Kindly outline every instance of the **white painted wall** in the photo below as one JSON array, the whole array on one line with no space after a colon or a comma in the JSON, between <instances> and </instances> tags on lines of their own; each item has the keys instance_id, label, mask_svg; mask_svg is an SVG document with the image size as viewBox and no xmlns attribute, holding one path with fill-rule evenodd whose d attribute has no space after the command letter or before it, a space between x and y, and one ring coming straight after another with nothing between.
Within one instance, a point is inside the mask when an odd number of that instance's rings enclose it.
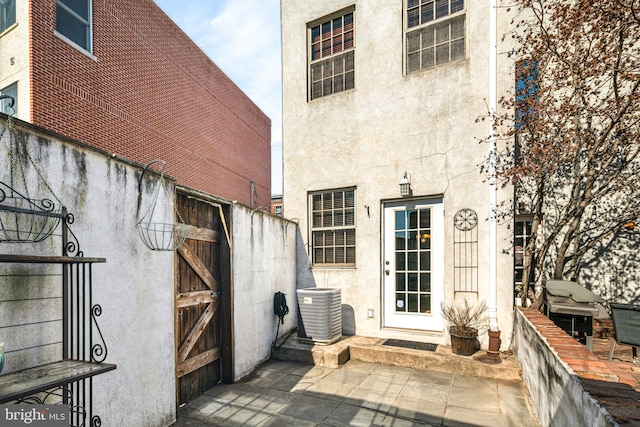
<instances>
[{"instance_id":1,"label":"white painted wall","mask_svg":"<svg viewBox=\"0 0 640 427\"><path fill-rule=\"evenodd\" d=\"M283 105L284 206L287 216L299 220L301 234L298 242L297 287L317 286L342 289L342 303L353 311L353 320L343 321L344 332L446 343L449 335L440 330L424 333L383 329L380 315L383 262L381 255L381 202L400 198L398 184L405 171L409 172L414 196L443 195L445 218L444 257L445 301L454 300L453 278L453 216L461 208L472 208L478 214L479 286L478 299L487 300L489 296L489 187L479 167L488 155L489 146L477 141L490 135L488 121L476 123L476 118L487 114L486 100L489 96L489 2L467 1L467 54L465 59L407 75L403 75L403 2L392 0L331 0L319 2L283 0L281 4L283 52ZM307 102L307 24L355 4L355 89ZM308 226L308 191L356 186L357 268L310 268ZM511 231L503 226L498 228L497 273L498 325L502 332L503 349L507 348L512 325L513 285L513 256L502 251L511 247ZM512 62L505 54L498 57L498 96L513 88ZM510 50L511 38L500 43L509 18L501 13L498 19L498 53ZM457 293L456 298L476 299L476 294ZM512 190L506 188L497 201L510 197ZM367 309L374 309L374 318L367 318Z\"/></svg>"},{"instance_id":2,"label":"white painted wall","mask_svg":"<svg viewBox=\"0 0 640 427\"><path fill-rule=\"evenodd\" d=\"M29 66L29 41L28 10L30 1L15 1L16 13L16 24L8 29L0 35L0 90L16 82L18 83L18 95L16 117L28 121L30 120L30 99L29 95L30 91Z\"/></svg>"},{"instance_id":3,"label":"white painted wall","mask_svg":"<svg viewBox=\"0 0 640 427\"><path fill-rule=\"evenodd\" d=\"M55 194L75 217L75 222L71 227L79 240L85 257L105 257L107 262L93 266L94 301L102 306L102 315L97 319L109 351L105 362L118 364L116 370L94 378L94 413L102 418L104 425L158 426L170 424L175 418L174 293L174 252L151 252L140 240L136 228L139 168L90 148L56 138L35 127L18 125L21 131L26 128L27 148L34 162ZM46 326L44 332L7 328L10 324L28 323L42 316L57 314L60 307L59 293L60 277L28 278L26 292L19 277L0 278L0 341L5 341L7 372L60 358L59 346L49 346L43 351L30 352L19 350L60 335L54 323ZM0 243L0 253L46 255L60 255L60 238L52 237L39 244L16 244ZM157 211L159 221L171 222L173 213L173 182L168 182L169 200L160 201ZM27 274L59 268L22 265L17 266L2 264L3 274L14 272ZM141 195L144 208L150 203L157 177L146 173ZM0 148L0 180L6 181L9 163L6 138ZM31 166L26 164L32 196L37 195L32 183L37 182ZM25 317L16 317L8 313L16 313L25 308ZM44 192L46 188L41 182L37 189ZM46 299L33 301L33 297ZM6 338L1 335L11 332Z\"/></svg>"},{"instance_id":4,"label":"white painted wall","mask_svg":"<svg viewBox=\"0 0 640 427\"><path fill-rule=\"evenodd\" d=\"M278 319L274 312L274 294L278 291L285 293L290 312L285 318L285 323L279 327L279 337L296 328L295 293L295 254L297 227L296 223L234 202L232 206L232 277L233 299L234 349L234 381L244 377L271 356L271 344L275 341Z\"/></svg>"},{"instance_id":5,"label":"white painted wall","mask_svg":"<svg viewBox=\"0 0 640 427\"><path fill-rule=\"evenodd\" d=\"M513 348L522 369L522 375L523 381L528 390L532 405L541 426L556 426L561 427L571 425L582 426L605 427L618 425L607 411L591 396L584 389L575 373L567 364L563 362L531 323L517 308L515 311Z\"/></svg>"}]
</instances>

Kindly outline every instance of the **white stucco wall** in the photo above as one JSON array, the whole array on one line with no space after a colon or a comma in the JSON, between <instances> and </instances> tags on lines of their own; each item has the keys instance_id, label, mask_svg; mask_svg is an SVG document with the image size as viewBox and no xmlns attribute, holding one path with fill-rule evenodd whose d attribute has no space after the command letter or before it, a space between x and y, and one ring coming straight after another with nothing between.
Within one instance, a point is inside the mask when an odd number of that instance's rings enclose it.
<instances>
[{"instance_id":1,"label":"white stucco wall","mask_svg":"<svg viewBox=\"0 0 640 427\"><path fill-rule=\"evenodd\" d=\"M295 252L297 225L293 222L266 213L259 209L253 209L234 202L232 209L232 268L234 344L234 380L238 380L251 372L261 363L270 357L272 344L275 340L278 320L274 312L274 294L279 291L285 293L290 312L284 319L285 323L279 327L279 337L296 327L295 300Z\"/></svg>"},{"instance_id":2,"label":"white stucco wall","mask_svg":"<svg viewBox=\"0 0 640 427\"><path fill-rule=\"evenodd\" d=\"M578 377L565 362L559 358L557 352L550 348L547 341L527 318L519 310L515 310L513 348L522 369L522 375L523 381L528 390L533 409L541 426L556 426L560 427L572 425L581 426L605 427L618 425L607 411L591 396L584 389Z\"/></svg>"},{"instance_id":3,"label":"white stucco wall","mask_svg":"<svg viewBox=\"0 0 640 427\"><path fill-rule=\"evenodd\" d=\"M34 127L29 127L27 148L34 162L55 194L76 218L70 229L77 235L85 257L104 257L108 262L93 265L93 301L102 306L102 315L97 319L109 351L105 362L117 364L117 369L94 378L94 413L102 418L104 426L158 426L170 424L176 417L174 334L174 252L151 252L141 241L136 230L139 176L141 169L118 159L80 145L55 138ZM29 337L23 341L5 340L5 349L16 353L8 353L6 363L7 371L30 367L33 361L40 363L51 357L60 358L59 350L32 356L18 350L48 337L26 331L22 336ZM25 322L42 315L42 311L57 312L60 303L55 301L55 291L41 290L48 286L59 288L60 278L53 277L44 282L34 279L28 279L40 286L29 292L45 292L54 299L49 302L22 303L27 310ZM61 255L59 238L52 237L40 244L16 244L0 243L0 253L47 255ZM156 211L159 222L170 222L173 215L173 183L168 182L169 202L160 203ZM158 178L152 174L146 174L142 190L142 209L149 205ZM0 162L3 166L0 180L7 180L8 150L3 139ZM17 269L25 274L42 271L42 267L5 265L2 269ZM7 305L2 307L0 335L13 319L5 317ZM11 278L0 283L18 292ZM6 289L0 295L3 300L12 300ZM30 175L29 183L35 182L35 177ZM20 299L29 299L29 295L21 295ZM46 191L40 183L38 191ZM59 333L53 328L48 334ZM31 187L33 197L37 192ZM28 166L29 174L34 169Z\"/></svg>"},{"instance_id":4,"label":"white stucco wall","mask_svg":"<svg viewBox=\"0 0 640 427\"><path fill-rule=\"evenodd\" d=\"M342 303L353 311L352 320L343 320L344 332L362 335L395 337L446 343L449 335L441 331L404 331L385 329L381 318L381 297L383 266L381 252L382 202L400 198L398 184L405 171L411 175L411 185L415 197L442 195L444 208L444 300L454 300L453 244L453 216L461 208L472 208L478 215L479 293L456 293L455 299L489 300L489 187L479 167L489 154L489 146L477 141L490 135L488 121L476 123L476 118L486 115L489 92L489 2L466 2L466 59L407 75L403 75L403 2L388 0L333 0L318 2L282 0L282 7L284 205L287 216L299 220L301 235L298 243L297 286L336 287L342 289ZM307 102L307 24L355 4L355 89ZM308 192L356 186L356 216L357 268L310 268L308 226ZM511 333L513 296L513 257L503 251L511 248L511 230L499 226L497 255L498 307L498 325L502 332L503 349L507 347ZM505 55L498 55L498 97L513 87L512 61ZM507 27L508 17L500 14L498 40ZM510 51L511 38L498 46L498 52ZM500 198L509 198L513 191L507 188ZM368 309L374 309L374 318L367 318Z\"/></svg>"},{"instance_id":5,"label":"white stucco wall","mask_svg":"<svg viewBox=\"0 0 640 427\"><path fill-rule=\"evenodd\" d=\"M7 29L4 33L0 34L0 89L17 82L18 86L18 95L16 117L28 121L30 120L30 99L29 94L30 90L29 67L29 37L28 14L29 2L25 1L16 1L16 24Z\"/></svg>"}]
</instances>

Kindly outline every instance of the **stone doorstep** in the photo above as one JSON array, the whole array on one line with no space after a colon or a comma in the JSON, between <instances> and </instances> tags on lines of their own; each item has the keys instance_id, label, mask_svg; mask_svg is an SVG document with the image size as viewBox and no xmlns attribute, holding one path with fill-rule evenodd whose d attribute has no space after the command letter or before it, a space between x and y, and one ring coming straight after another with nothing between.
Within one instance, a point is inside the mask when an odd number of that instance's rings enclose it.
<instances>
[{"instance_id":1,"label":"stone doorstep","mask_svg":"<svg viewBox=\"0 0 640 427\"><path fill-rule=\"evenodd\" d=\"M512 380L521 380L520 368L514 356L501 355L502 362L498 364L489 364L474 360L472 356L484 354L484 350L480 350L471 356L462 356L451 353L451 347L439 345L435 352L394 347L381 345L386 339L357 336L342 337L338 342L328 345L314 345L298 341L297 337L294 333L279 349L272 349L272 358L287 361L293 361L334 368L340 367L350 360L432 370L442 372L497 379Z\"/></svg>"}]
</instances>

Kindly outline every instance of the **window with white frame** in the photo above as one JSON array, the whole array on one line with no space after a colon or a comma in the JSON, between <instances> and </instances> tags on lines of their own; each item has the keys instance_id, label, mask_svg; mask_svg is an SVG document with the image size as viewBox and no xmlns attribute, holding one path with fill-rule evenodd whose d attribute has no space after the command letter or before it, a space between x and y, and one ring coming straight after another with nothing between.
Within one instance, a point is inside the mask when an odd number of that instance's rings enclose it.
<instances>
[{"instance_id":1,"label":"window with white frame","mask_svg":"<svg viewBox=\"0 0 640 427\"><path fill-rule=\"evenodd\" d=\"M0 34L6 30L10 27L15 24L16 18L15 4L15 0L0 0Z\"/></svg>"},{"instance_id":2,"label":"window with white frame","mask_svg":"<svg viewBox=\"0 0 640 427\"><path fill-rule=\"evenodd\" d=\"M515 221L514 244L514 282L516 293L517 295L522 287L523 271L527 261L526 256L526 247L531 237L532 229L532 217L517 217Z\"/></svg>"},{"instance_id":3,"label":"window with white frame","mask_svg":"<svg viewBox=\"0 0 640 427\"><path fill-rule=\"evenodd\" d=\"M406 47L405 64L407 74L457 60L465 58L465 0L406 0L405 17Z\"/></svg>"},{"instance_id":4,"label":"window with white frame","mask_svg":"<svg viewBox=\"0 0 640 427\"><path fill-rule=\"evenodd\" d=\"M355 45L354 10L308 25L309 49L309 96L311 100L354 88L354 53Z\"/></svg>"},{"instance_id":5,"label":"window with white frame","mask_svg":"<svg viewBox=\"0 0 640 427\"><path fill-rule=\"evenodd\" d=\"M91 43L91 0L56 0L57 5L56 12L56 31L86 51L91 52L92 48Z\"/></svg>"},{"instance_id":6,"label":"window with white frame","mask_svg":"<svg viewBox=\"0 0 640 427\"><path fill-rule=\"evenodd\" d=\"M311 218L311 249L313 266L355 266L356 258L355 188L350 189L330 190L319 192L310 193L309 198Z\"/></svg>"},{"instance_id":7,"label":"window with white frame","mask_svg":"<svg viewBox=\"0 0 640 427\"><path fill-rule=\"evenodd\" d=\"M0 90L0 95L12 96L13 100L8 98L4 98L0 100L0 111L5 114L10 115L15 115L17 111L17 82L16 82ZM12 106L12 101L14 102Z\"/></svg>"}]
</instances>

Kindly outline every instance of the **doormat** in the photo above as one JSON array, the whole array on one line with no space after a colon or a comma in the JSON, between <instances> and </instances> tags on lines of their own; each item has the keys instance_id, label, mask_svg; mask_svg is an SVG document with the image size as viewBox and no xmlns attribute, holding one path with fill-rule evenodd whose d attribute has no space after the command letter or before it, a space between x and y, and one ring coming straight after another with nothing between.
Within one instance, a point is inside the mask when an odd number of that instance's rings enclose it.
<instances>
[{"instance_id":1,"label":"doormat","mask_svg":"<svg viewBox=\"0 0 640 427\"><path fill-rule=\"evenodd\" d=\"M430 351L435 352L437 348L437 344L418 342L401 340L393 339L389 339L382 343L382 345L389 346L405 348L413 349L417 350Z\"/></svg>"}]
</instances>

